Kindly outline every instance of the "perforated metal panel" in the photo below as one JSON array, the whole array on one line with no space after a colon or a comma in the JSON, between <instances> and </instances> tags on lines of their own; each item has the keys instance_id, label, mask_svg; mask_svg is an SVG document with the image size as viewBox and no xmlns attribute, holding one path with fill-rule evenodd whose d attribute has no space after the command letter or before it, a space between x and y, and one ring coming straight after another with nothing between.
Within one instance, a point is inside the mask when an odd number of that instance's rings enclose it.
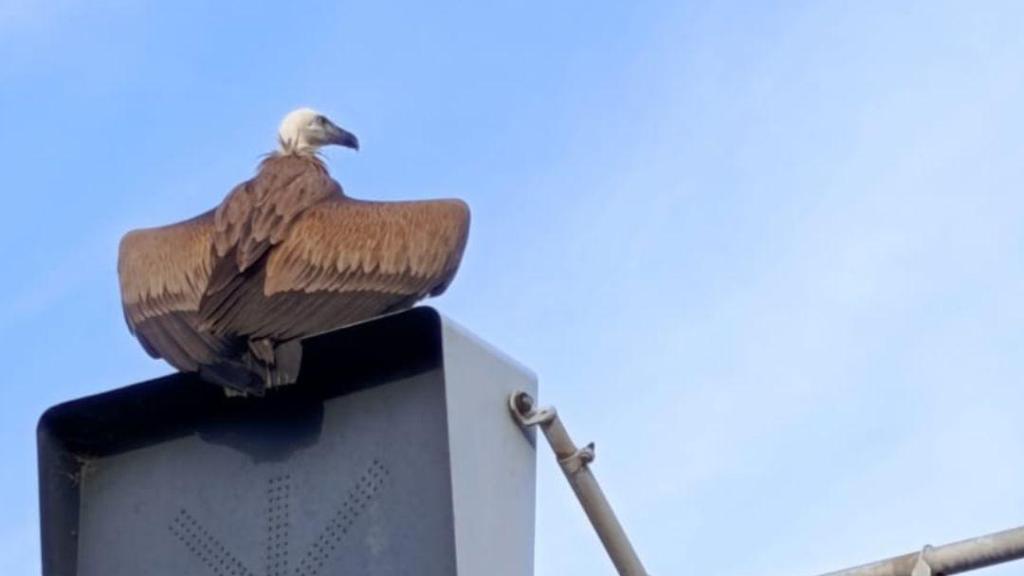
<instances>
[{"instance_id":1,"label":"perforated metal panel","mask_svg":"<svg viewBox=\"0 0 1024 576\"><path fill-rule=\"evenodd\" d=\"M496 473L521 485L508 495L508 486L452 490L473 483L453 478L453 457L476 470L487 466L471 448L453 456L449 434L451 422L473 422L472 414L450 415L453 391L474 389L467 376L479 379L491 374L506 387L514 385L498 365L466 358L470 366L464 376L446 377L446 364L459 364L469 350L497 360L469 339L445 344L454 337L431 308L421 308L305 341L303 367L298 384L271 391L265 398L226 398L218 388L180 374L57 406L42 416L39 430L44 576L315 576L331 574L453 575L491 555L490 544L468 543L459 551L457 532L475 531L472 509L529 506L490 540L515 540L497 544L532 556L532 451L527 438L514 438L530 457L522 474ZM467 512L467 526L457 530L453 510L455 499ZM533 571L520 561L513 570L498 564L493 574L527 574Z\"/></svg>"}]
</instances>

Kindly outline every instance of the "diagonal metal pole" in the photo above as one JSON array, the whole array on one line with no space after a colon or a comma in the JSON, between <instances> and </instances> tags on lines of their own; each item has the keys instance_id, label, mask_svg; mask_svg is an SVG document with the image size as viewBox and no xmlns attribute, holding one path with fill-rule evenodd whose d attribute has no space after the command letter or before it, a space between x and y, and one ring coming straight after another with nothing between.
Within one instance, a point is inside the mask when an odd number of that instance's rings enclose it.
<instances>
[{"instance_id":1,"label":"diagonal metal pole","mask_svg":"<svg viewBox=\"0 0 1024 576\"><path fill-rule=\"evenodd\" d=\"M534 399L526 392L516 392L509 397L509 407L514 419L523 428L538 426L544 433L565 475L617 570L620 576L648 576L617 518L589 468L589 463L594 460L594 448L592 443L580 449L573 443L554 408L536 408ZM925 546L923 550L864 565L828 573L820 576L950 576L1024 558L1024 526L935 547Z\"/></svg>"},{"instance_id":2,"label":"diagonal metal pole","mask_svg":"<svg viewBox=\"0 0 1024 576\"><path fill-rule=\"evenodd\" d=\"M537 409L533 398L525 392L516 392L509 397L509 407L513 417L523 429L539 425L552 449L563 472L616 568L620 576L648 576L627 536L589 467L595 456L593 442L581 449L574 444L553 407Z\"/></svg>"},{"instance_id":3,"label":"diagonal metal pole","mask_svg":"<svg viewBox=\"0 0 1024 576\"><path fill-rule=\"evenodd\" d=\"M820 576L948 576L1024 558L1024 526L1008 530L935 547L927 546L920 552L916 552L861 566L828 573Z\"/></svg>"}]
</instances>

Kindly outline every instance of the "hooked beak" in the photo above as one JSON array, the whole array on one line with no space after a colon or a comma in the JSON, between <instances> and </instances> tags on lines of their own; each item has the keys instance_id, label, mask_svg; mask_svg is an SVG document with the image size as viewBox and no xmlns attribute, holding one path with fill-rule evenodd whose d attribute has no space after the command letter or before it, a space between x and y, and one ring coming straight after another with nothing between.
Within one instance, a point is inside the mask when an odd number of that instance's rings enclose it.
<instances>
[{"instance_id":1,"label":"hooked beak","mask_svg":"<svg viewBox=\"0 0 1024 576\"><path fill-rule=\"evenodd\" d=\"M328 121L326 128L327 143L350 148L359 151L359 143L357 137L353 134Z\"/></svg>"}]
</instances>

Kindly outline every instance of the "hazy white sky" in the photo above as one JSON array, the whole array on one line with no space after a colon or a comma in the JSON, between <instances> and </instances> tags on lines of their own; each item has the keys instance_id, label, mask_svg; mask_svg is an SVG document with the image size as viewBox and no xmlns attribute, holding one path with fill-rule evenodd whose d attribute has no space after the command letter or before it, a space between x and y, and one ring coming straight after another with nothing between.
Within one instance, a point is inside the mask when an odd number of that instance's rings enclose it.
<instances>
[{"instance_id":1,"label":"hazy white sky","mask_svg":"<svg viewBox=\"0 0 1024 576\"><path fill-rule=\"evenodd\" d=\"M361 153L329 152L331 170L351 195L383 199L459 196L473 206L473 231L460 277L436 307L540 373L544 401L555 403L578 441L598 441L597 471L652 574L808 575L1024 523L1024 354L1024 194L1024 6L1014 2L688 2L298 3L274 11L251 3L0 0L0 156L3 170L0 257L10 272L0 288L0 331L7 395L0 407L0 492L7 496L0 536L0 574L38 574L34 424L53 403L159 375L168 367L145 356L122 323L114 269L118 237L129 228L180 220L212 206L270 150L279 116L297 105L316 105L360 136ZM610 566L549 455L541 452L536 574L612 574ZM1020 573L1013 565L979 575Z\"/></svg>"}]
</instances>

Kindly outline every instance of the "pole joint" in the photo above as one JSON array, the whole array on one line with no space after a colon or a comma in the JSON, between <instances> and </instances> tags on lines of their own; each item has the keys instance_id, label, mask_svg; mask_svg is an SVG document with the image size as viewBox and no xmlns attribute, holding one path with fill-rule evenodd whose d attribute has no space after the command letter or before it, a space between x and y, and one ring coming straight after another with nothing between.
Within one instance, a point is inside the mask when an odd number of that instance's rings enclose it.
<instances>
[{"instance_id":1,"label":"pole joint","mask_svg":"<svg viewBox=\"0 0 1024 576\"><path fill-rule=\"evenodd\" d=\"M596 457L595 448L595 444L591 442L568 456L557 460L559 464L567 474L574 475L594 461Z\"/></svg>"},{"instance_id":2,"label":"pole joint","mask_svg":"<svg viewBox=\"0 0 1024 576\"><path fill-rule=\"evenodd\" d=\"M932 549L931 545L925 545L918 555L910 576L933 576L933 571L931 565L929 564L927 556Z\"/></svg>"}]
</instances>

